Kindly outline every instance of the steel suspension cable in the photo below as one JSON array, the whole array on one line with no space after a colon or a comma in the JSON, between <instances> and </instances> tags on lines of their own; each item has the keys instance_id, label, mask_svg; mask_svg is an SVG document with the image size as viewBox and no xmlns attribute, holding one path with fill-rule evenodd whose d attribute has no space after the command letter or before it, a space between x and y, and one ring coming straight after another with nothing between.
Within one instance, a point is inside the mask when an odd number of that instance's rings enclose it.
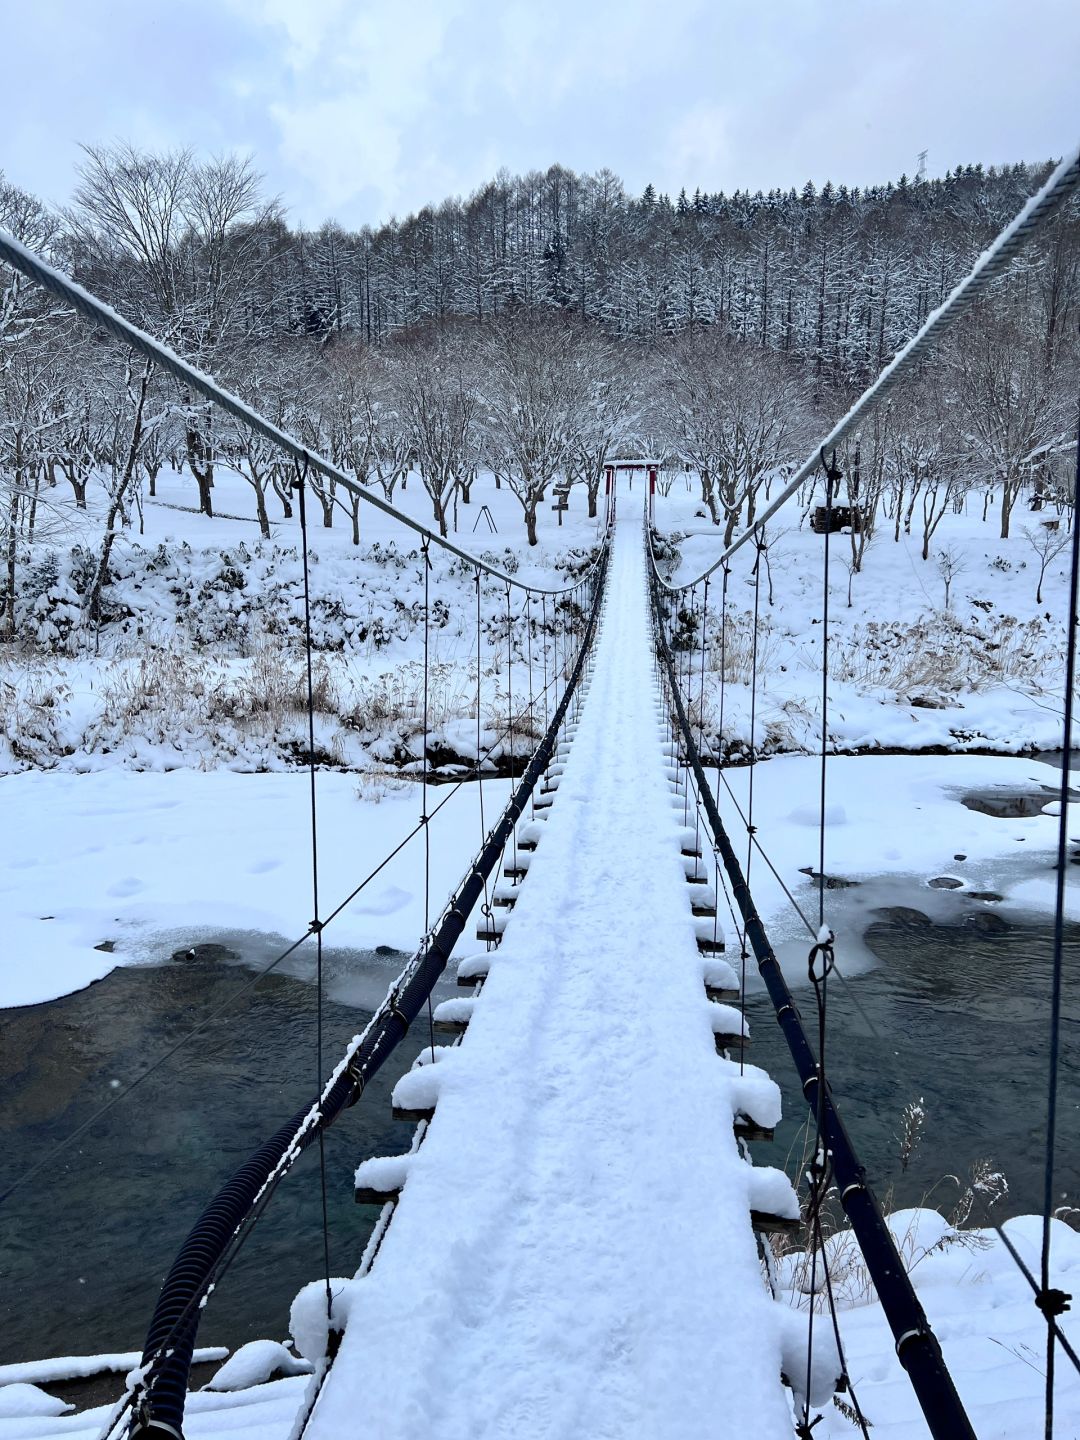
<instances>
[{"instance_id":1,"label":"steel suspension cable","mask_svg":"<svg viewBox=\"0 0 1080 1440\"><path fill-rule=\"evenodd\" d=\"M297 464L315 469L346 491L471 565L477 565L492 576L521 589L525 583L463 549L417 521L349 476L346 472L263 415L162 342L139 327L0 228L0 259L64 302L89 321L160 366L185 385L279 447ZM574 586L549 588L547 594L563 594Z\"/></svg>"},{"instance_id":2,"label":"steel suspension cable","mask_svg":"<svg viewBox=\"0 0 1080 1440\"><path fill-rule=\"evenodd\" d=\"M872 1189L840 1118L827 1084L823 1082L800 1016L752 898L701 765L689 721L676 684L677 672L661 631L662 662L665 667L681 733L716 844L721 853L757 962L811 1109L816 1111L819 1093L824 1095L825 1146L831 1158L841 1205L851 1223L896 1343L896 1352L912 1384L934 1440L975 1440L974 1433L946 1368L939 1345L901 1261ZM660 587L654 571L652 590L654 613L659 613Z\"/></svg>"},{"instance_id":3,"label":"steel suspension cable","mask_svg":"<svg viewBox=\"0 0 1080 1440\"><path fill-rule=\"evenodd\" d=\"M48 1167L77 1140L126 1099L244 995L255 988L317 933L310 923L307 929L247 980L240 983L206 1016L164 1051L127 1085L115 1093L90 1116L23 1171L0 1194L0 1205L25 1184ZM424 828L423 822L416 824L321 921L323 932L363 892ZM432 821L467 782L468 776L464 776L448 787L446 793L427 817ZM493 758L494 752L502 746L508 732L503 728L480 757L482 763ZM550 685L549 681L543 697L546 709Z\"/></svg>"},{"instance_id":4,"label":"steel suspension cable","mask_svg":"<svg viewBox=\"0 0 1080 1440\"><path fill-rule=\"evenodd\" d=\"M900 381L908 377L937 343L1007 269L1036 232L1080 186L1080 147L1076 147L1060 162L1037 193L1029 199L1011 223L1007 225L940 306L933 312L832 429L815 445L811 454L797 467L780 493L724 551L710 567L692 580L676 586L659 577L664 589L681 590L711 574L755 536L816 471L822 450L836 448L857 429L866 413L894 390Z\"/></svg>"}]
</instances>

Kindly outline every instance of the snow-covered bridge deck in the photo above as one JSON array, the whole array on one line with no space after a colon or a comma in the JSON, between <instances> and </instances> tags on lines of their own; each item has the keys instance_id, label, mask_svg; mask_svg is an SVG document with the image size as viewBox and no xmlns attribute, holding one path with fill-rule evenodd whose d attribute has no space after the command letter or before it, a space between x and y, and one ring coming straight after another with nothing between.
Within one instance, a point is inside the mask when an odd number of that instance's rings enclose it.
<instances>
[{"instance_id":1,"label":"snow-covered bridge deck","mask_svg":"<svg viewBox=\"0 0 1080 1440\"><path fill-rule=\"evenodd\" d=\"M409 1167L398 1207L372 1271L351 1287L350 1317L338 1356L307 1427L310 1440L344 1440L367 1415L382 1440L489 1436L690 1437L724 1434L788 1437L791 1411L780 1382L785 1314L764 1289L749 1212L788 1208L795 1198L779 1173L752 1169L742 1158L732 1129L735 1112L779 1106L772 1083L716 1055L715 1008L706 996L679 839L683 816L673 805L653 674L644 563L638 525L630 522L619 529L591 684L546 828L461 1046L439 1052L436 1114Z\"/></svg>"}]
</instances>

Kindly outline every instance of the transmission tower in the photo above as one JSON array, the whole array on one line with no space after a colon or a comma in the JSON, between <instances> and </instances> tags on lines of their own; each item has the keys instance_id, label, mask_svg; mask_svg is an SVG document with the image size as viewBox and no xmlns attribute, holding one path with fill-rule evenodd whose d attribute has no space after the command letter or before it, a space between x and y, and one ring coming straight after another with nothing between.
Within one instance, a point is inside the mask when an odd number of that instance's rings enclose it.
<instances>
[{"instance_id":1,"label":"transmission tower","mask_svg":"<svg viewBox=\"0 0 1080 1440\"><path fill-rule=\"evenodd\" d=\"M918 167L915 179L917 183L924 181L926 176L926 165L928 150L924 149L918 153L917 157L918 161Z\"/></svg>"}]
</instances>

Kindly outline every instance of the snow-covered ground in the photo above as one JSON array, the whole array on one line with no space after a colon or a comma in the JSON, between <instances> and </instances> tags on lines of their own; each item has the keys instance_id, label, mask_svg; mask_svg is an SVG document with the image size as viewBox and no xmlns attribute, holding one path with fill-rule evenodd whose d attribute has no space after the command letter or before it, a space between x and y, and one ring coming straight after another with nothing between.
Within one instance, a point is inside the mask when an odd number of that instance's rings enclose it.
<instances>
[{"instance_id":1,"label":"snow-covered ground","mask_svg":"<svg viewBox=\"0 0 1080 1440\"><path fill-rule=\"evenodd\" d=\"M1034 604L1038 560L1018 529L1041 518L1017 514L1017 538L1001 543L992 517L946 516L935 540L963 557L944 622L942 577L911 542L883 533L872 543L847 608L847 573L835 563L831 621L834 645L851 676L830 686L830 727L838 748L951 752L841 756L830 761L826 872L848 876L955 877L971 890L1000 892L1017 909L1043 909L1051 902L1057 821L1052 812L1003 819L965 809L960 795L995 788L1028 795L1054 783L1054 771L1016 752L1059 747L1064 559L1049 567L1039 607ZM0 966L0 1004L31 1004L86 985L118 963L146 960L218 931L249 929L295 937L310 920L306 775L235 773L269 768L262 738L247 754L226 743L173 751L177 767L162 774L161 742L63 758L48 774L31 764L0 779L8 822L0 833L0 904L7 942ZM563 1301L544 1295L564 1261L541 1247L516 1270L515 1283L536 1282L520 1306L443 1313L468 1301L470 1276L495 1273L496 1244L472 1245L477 1218L506 1200L499 1182L477 1187L476 1168L494 1165L512 1126L506 1117L507 1055L530 1056L530 1030L515 1052L504 1031L481 1048L483 1011L502 986L497 965L470 1034L501 1104L469 1103L450 1066L439 1118L457 1107L471 1138L446 1171L461 1178L461 1224L412 1297L431 1359L420 1414L468 1373L482 1389L493 1374L512 1384L501 1348L508 1330L539 1355L556 1396L577 1393L598 1428L580 1360L549 1328ZM895 1221L917 1262L913 1275L981 1439L1024 1440L1041 1430L1043 1324L1000 1241L974 1232L958 1240L927 1215ZM819 645L821 539L793 519L773 539L771 637L765 651L759 749L812 750L817 742L815 663ZM323 897L333 905L417 822L417 787L388 775L325 773L319 776ZM777 755L755 771L755 821L762 844L797 897L811 894L801 867L817 865L816 761L804 755ZM853 1267L855 1304L841 1318L851 1374L877 1435L913 1440L926 1434L877 1305L866 1302ZM332 944L413 948L424 925L417 839L335 923ZM603 1294L637 1276L610 1353L628 1366L642 1306L638 1262L655 1242L652 1230L634 1242L644 1210L680 1170L645 1169L626 1189L630 1207L610 1233ZM500 534L456 537L498 557L510 543L542 584L562 549L593 544L596 532L576 491L563 530L543 514L541 553L528 556L514 499L478 486L472 515L489 502ZM193 1404L188 1433L207 1437L240 1431L285 1440L305 1381L296 1379ZM190 504L190 486L169 478L147 511L146 546L176 541L215 552L258 538L252 520L202 517L169 506ZM480 830L477 787L465 785L432 827L432 908L437 909L475 850ZM679 488L656 504L660 525L683 534L681 575L692 576L716 557L719 532L695 518L694 497ZM498 957L532 962L521 975L547 1026L589 1014L579 994L555 1006L551 984L534 965L540 936L522 949L512 931ZM0 1404L0 1440L92 1435L105 1415L7 1418ZM774 939L794 945L799 931L780 888L755 858L752 888ZM416 663L416 632L406 627L388 647L355 657L367 681ZM104 664L133 665L128 655L57 660L84 710ZM317 543L324 575L348 573L356 559L342 517ZM1059 1435L1080 1433L1080 1385L1068 1365L1059 1365ZM712 1342L731 1331L731 1303L715 1290L695 1325ZM1065 1290L1074 1290L1080 1237L1058 1224L1054 1250ZM542 909L542 847L512 924L527 939L530 909ZM746 685L729 681L724 718L745 744L749 734ZM748 556L738 556L730 586L745 617L752 605ZM404 1205L391 1231L403 1251L423 1237L420 1205L411 1231ZM521 1103L530 1111L569 1077L544 1071ZM623 908L639 922L628 944L637 951L654 877ZM599 959L621 973L602 1004L629 993L621 944ZM1034 1221L1013 1219L1008 1230L1029 1261L1034 1257ZM247 488L222 478L220 508L242 514ZM613 1405L620 1433L695 1433L651 1428ZM680 1129L642 1121L652 1102L635 1091L636 1125L655 1136ZM622 1045L630 1085L643 1067L643 1041ZM828 1406L819 1436L855 1433L840 1413ZM386 544L394 526L380 517L365 524L363 540ZM506 782L484 783L488 823L507 792ZM443 1350L459 1325L468 1344L452 1367ZM605 1171L598 1139L585 1164L590 1182ZM579 1174L564 1155L556 1168L568 1195ZM406 501L423 519L426 497L411 483ZM562 1215L566 1205L554 1193L533 1209ZM652 843L650 828L636 811L629 832ZM745 805L747 771L727 775ZM295 522L281 523L277 540L296 545ZM745 834L721 786L732 835ZM422 1150L435 1170L437 1126ZM692 1142L695 1163L706 1151L699 1123ZM614 885L619 883L618 847L609 835ZM476 1139L476 1121L491 1128L490 1147ZM558 804L573 809L569 773ZM620 1022L631 1032L641 1015L629 1008ZM369 750L341 757L370 768ZM611 1094L608 1074L597 1076L598 1093ZM586 771L582 734L574 764ZM591 976L598 956L582 957Z\"/></svg>"},{"instance_id":2,"label":"snow-covered ground","mask_svg":"<svg viewBox=\"0 0 1080 1440\"><path fill-rule=\"evenodd\" d=\"M114 768L93 774L27 772L2 779L6 823L0 832L0 902L6 939L0 970L0 1005L39 1003L91 983L120 963L166 958L174 948L244 929L294 939L303 934L311 917L310 802L307 773L256 775L186 770L154 775ZM409 781L322 772L318 777L320 890L326 915L416 827L421 807L420 787ZM327 943L338 947L415 949L424 929L425 897L423 838L418 834L326 930ZM431 915L435 916L481 843L480 788L473 782L456 790L429 786L429 812L444 806L431 822ZM487 780L482 788L488 826L509 794L509 781ZM112 941L114 954L95 948Z\"/></svg>"},{"instance_id":3,"label":"snow-covered ground","mask_svg":"<svg viewBox=\"0 0 1080 1440\"><path fill-rule=\"evenodd\" d=\"M893 522L882 517L864 555L861 572L849 575L851 537L840 533L830 537L829 638L830 651L829 730L832 744L839 751L987 751L1006 754L1058 748L1061 743L1068 552L1060 553L1047 567L1037 604L1040 561L1026 532L1045 536L1042 522L1059 520L1054 510L1013 512L1012 538L1002 542L995 507L983 522L981 496L971 496L966 513L944 515L924 562L917 515L912 534L893 540ZM813 533L795 499L767 526L768 552L760 577L759 689L756 742L758 753L813 751L820 747L820 714L824 537ZM732 557L726 654L728 680L724 702L724 753L737 758L749 747L755 547L748 543ZM657 527L677 540L680 558L669 578L677 585L693 580L718 558L722 533L698 514L702 507L679 481L668 498L657 501ZM711 644L704 684L706 733L715 738L719 721L722 572L711 576L707 630ZM703 586L679 597L680 608L695 611L694 643L700 645ZM952 564L948 610L939 559L944 553ZM696 669L690 691L697 710L701 675Z\"/></svg>"},{"instance_id":4,"label":"snow-covered ground","mask_svg":"<svg viewBox=\"0 0 1080 1440\"><path fill-rule=\"evenodd\" d=\"M978 1440L1033 1440L1044 1433L1046 1327L1028 1283L994 1230L953 1230L935 1210L895 1211L889 1223ZM831 1272L841 1303L839 1321L848 1371L874 1440L925 1440L929 1433L910 1383L895 1354L893 1338L848 1231L827 1242ZM1056 1367L1054 1435L1063 1440L1080 1436L1080 1379L1059 1348ZM1053 1284L1075 1295L1080 1284L1080 1234L1056 1220L1052 1226ZM1007 1220L1002 1227L1032 1273L1038 1275L1042 1220L1029 1216ZM832 1404L823 1407L824 1419L813 1434L831 1440L850 1440L859 1433L853 1421ZM794 1290L784 1292L794 1308L807 1306L798 1283L807 1284L805 1265L793 1255L780 1266L783 1277L797 1281ZM1058 1322L1075 1350L1080 1340L1080 1326L1066 1314ZM827 1308L816 1323L830 1326ZM851 1395L839 1397L850 1406Z\"/></svg>"}]
</instances>

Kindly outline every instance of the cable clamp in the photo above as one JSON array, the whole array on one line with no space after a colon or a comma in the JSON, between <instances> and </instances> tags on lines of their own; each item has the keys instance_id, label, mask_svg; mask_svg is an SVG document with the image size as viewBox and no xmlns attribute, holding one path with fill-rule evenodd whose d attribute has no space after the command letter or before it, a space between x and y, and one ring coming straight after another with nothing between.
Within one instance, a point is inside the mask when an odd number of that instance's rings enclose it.
<instances>
[{"instance_id":1,"label":"cable clamp","mask_svg":"<svg viewBox=\"0 0 1080 1440\"><path fill-rule=\"evenodd\" d=\"M808 978L816 985L825 980L835 967L835 958L833 944L835 937L834 933L828 926L822 926L818 933L817 943L811 948L808 958ZM816 963L820 956L823 967L820 974L816 971Z\"/></svg>"},{"instance_id":2,"label":"cable clamp","mask_svg":"<svg viewBox=\"0 0 1080 1440\"><path fill-rule=\"evenodd\" d=\"M309 934L313 935L317 935L321 934L325 927L325 922L317 918L309 921Z\"/></svg>"},{"instance_id":3,"label":"cable clamp","mask_svg":"<svg viewBox=\"0 0 1080 1440\"><path fill-rule=\"evenodd\" d=\"M360 1100L366 1086L366 1078L362 1067L354 1056L347 1066L345 1072L346 1076L356 1088L357 1093L355 1099Z\"/></svg>"},{"instance_id":4,"label":"cable clamp","mask_svg":"<svg viewBox=\"0 0 1080 1440\"><path fill-rule=\"evenodd\" d=\"M813 1421L798 1423L794 1433L798 1440L812 1440L812 1432L815 1426L817 1426L823 1418L823 1415L819 1413Z\"/></svg>"},{"instance_id":5,"label":"cable clamp","mask_svg":"<svg viewBox=\"0 0 1080 1440\"><path fill-rule=\"evenodd\" d=\"M399 1022L405 1032L409 1029L410 1021L401 1009L398 1003L398 996L395 992L390 998L389 1003L389 1014Z\"/></svg>"},{"instance_id":6,"label":"cable clamp","mask_svg":"<svg viewBox=\"0 0 1080 1440\"><path fill-rule=\"evenodd\" d=\"M865 1191L866 1187L862 1181L856 1181L846 1186L842 1191L840 1197L841 1204L843 1205L850 1193L861 1191Z\"/></svg>"},{"instance_id":7,"label":"cable clamp","mask_svg":"<svg viewBox=\"0 0 1080 1440\"><path fill-rule=\"evenodd\" d=\"M291 488L294 493L302 493L308 474L310 458L306 448L302 450L302 459L294 459L294 475L292 481Z\"/></svg>"},{"instance_id":8,"label":"cable clamp","mask_svg":"<svg viewBox=\"0 0 1080 1440\"><path fill-rule=\"evenodd\" d=\"M895 1350L898 1356L902 1358L901 1353L902 1349L909 1341L917 1339L926 1339L931 1333L926 1326L921 1325L910 1329L904 1332L897 1340L895 1346Z\"/></svg>"},{"instance_id":9,"label":"cable clamp","mask_svg":"<svg viewBox=\"0 0 1080 1440\"><path fill-rule=\"evenodd\" d=\"M1049 1320L1064 1313L1070 1309L1070 1302L1073 1296L1060 1289L1049 1288L1036 1293L1035 1304L1045 1318Z\"/></svg>"}]
</instances>

